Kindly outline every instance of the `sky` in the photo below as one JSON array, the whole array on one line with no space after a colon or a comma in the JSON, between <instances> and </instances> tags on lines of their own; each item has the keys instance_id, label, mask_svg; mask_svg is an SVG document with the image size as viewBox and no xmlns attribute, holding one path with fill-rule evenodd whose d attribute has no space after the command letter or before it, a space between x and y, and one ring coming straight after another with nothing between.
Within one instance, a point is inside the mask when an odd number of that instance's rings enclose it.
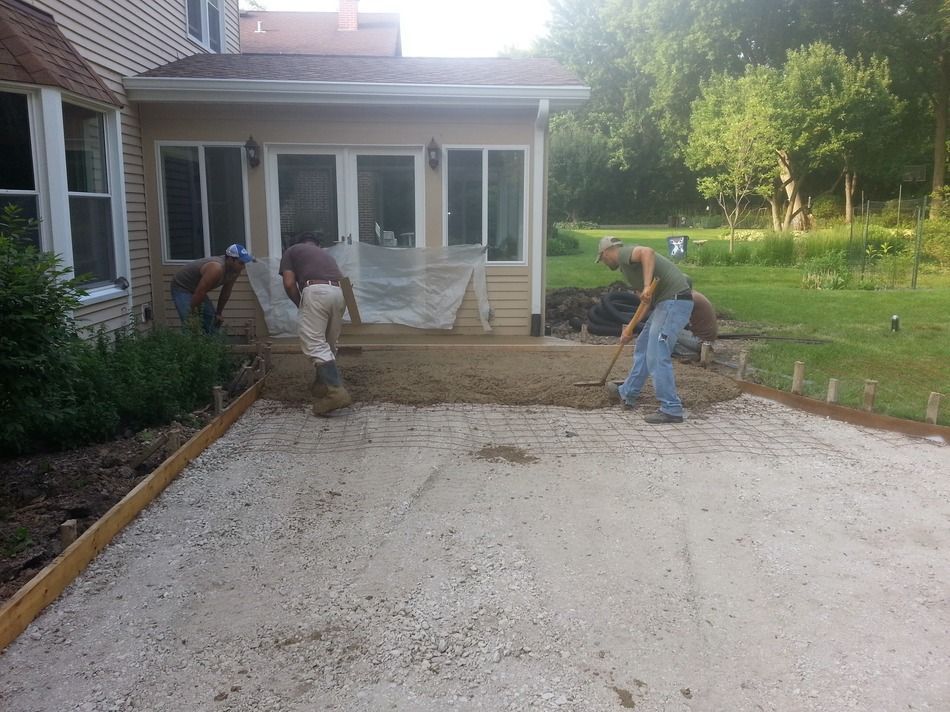
<instances>
[{"instance_id":1,"label":"sky","mask_svg":"<svg viewBox=\"0 0 950 712\"><path fill-rule=\"evenodd\" d=\"M361 12L398 12L401 17L401 37L404 56L457 57L491 57L508 48L528 49L535 39L546 34L550 13L549 0L361 0L359 6ZM337 11L338 0L258 0L269 11Z\"/></svg>"}]
</instances>

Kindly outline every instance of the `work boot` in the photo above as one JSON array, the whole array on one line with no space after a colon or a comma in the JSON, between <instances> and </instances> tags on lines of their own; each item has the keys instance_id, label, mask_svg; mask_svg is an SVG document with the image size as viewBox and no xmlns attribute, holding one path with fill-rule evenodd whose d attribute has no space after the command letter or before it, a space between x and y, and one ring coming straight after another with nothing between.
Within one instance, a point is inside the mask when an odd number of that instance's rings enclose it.
<instances>
[{"instance_id":1,"label":"work boot","mask_svg":"<svg viewBox=\"0 0 950 712\"><path fill-rule=\"evenodd\" d=\"M620 395L619 388L621 384L613 381L609 381L605 384L608 395L610 399L621 404L623 410L628 411L635 410L637 406L635 402L631 403L625 399Z\"/></svg>"},{"instance_id":2,"label":"work boot","mask_svg":"<svg viewBox=\"0 0 950 712\"><path fill-rule=\"evenodd\" d=\"M323 364L315 364L314 379L310 389L311 395L314 400L322 398L326 396L328 392L327 384L324 383L321 377L320 366Z\"/></svg>"},{"instance_id":3,"label":"work boot","mask_svg":"<svg viewBox=\"0 0 950 712\"><path fill-rule=\"evenodd\" d=\"M313 408L314 415L323 415L335 410L346 407L352 403L352 398L343 386L341 377L334 360L321 364L317 369L321 381L326 387L327 391L325 396L314 399Z\"/></svg>"},{"instance_id":4,"label":"work boot","mask_svg":"<svg viewBox=\"0 0 950 712\"><path fill-rule=\"evenodd\" d=\"M685 419L681 416L677 416L671 415L660 410L658 410L654 413L649 414L644 417L644 422L655 425L660 424L673 424L682 423Z\"/></svg>"}]
</instances>

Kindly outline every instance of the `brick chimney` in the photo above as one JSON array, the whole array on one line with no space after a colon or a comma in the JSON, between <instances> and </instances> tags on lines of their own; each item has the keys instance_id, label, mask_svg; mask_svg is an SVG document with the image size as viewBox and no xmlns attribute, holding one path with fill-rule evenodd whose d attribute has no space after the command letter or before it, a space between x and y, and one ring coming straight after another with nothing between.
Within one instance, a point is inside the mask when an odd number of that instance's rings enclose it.
<instances>
[{"instance_id":1,"label":"brick chimney","mask_svg":"<svg viewBox=\"0 0 950 712\"><path fill-rule=\"evenodd\" d=\"M353 31L358 30L358 0L340 0L338 16L338 30L343 31Z\"/></svg>"}]
</instances>

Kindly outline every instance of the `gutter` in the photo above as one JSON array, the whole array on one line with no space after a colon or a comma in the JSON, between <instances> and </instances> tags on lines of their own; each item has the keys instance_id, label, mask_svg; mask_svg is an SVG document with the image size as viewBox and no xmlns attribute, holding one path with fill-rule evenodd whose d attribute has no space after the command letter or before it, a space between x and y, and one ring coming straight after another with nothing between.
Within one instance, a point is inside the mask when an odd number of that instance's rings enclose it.
<instances>
[{"instance_id":1,"label":"gutter","mask_svg":"<svg viewBox=\"0 0 950 712\"><path fill-rule=\"evenodd\" d=\"M568 109L581 107L590 97L589 87L579 85L539 86L420 84L283 80L216 79L206 78L136 76L123 78L129 100L144 103L176 102L193 103L373 104L386 105L483 105L488 101L493 106L536 106L538 101L547 100L553 109Z\"/></svg>"}]
</instances>

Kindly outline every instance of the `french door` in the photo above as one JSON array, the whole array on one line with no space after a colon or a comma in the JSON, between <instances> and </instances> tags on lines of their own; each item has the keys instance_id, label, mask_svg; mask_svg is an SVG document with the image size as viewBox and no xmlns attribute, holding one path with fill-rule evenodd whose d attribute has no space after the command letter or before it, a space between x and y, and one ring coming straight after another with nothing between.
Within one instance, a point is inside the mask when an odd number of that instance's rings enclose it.
<instances>
[{"instance_id":1,"label":"french door","mask_svg":"<svg viewBox=\"0 0 950 712\"><path fill-rule=\"evenodd\" d=\"M268 194L272 254L279 254L296 241L301 233L309 231L322 234L322 243L327 245L339 240L356 241L387 247L424 247L423 149L360 147L329 148L315 147L276 147L269 150Z\"/></svg>"}]
</instances>

